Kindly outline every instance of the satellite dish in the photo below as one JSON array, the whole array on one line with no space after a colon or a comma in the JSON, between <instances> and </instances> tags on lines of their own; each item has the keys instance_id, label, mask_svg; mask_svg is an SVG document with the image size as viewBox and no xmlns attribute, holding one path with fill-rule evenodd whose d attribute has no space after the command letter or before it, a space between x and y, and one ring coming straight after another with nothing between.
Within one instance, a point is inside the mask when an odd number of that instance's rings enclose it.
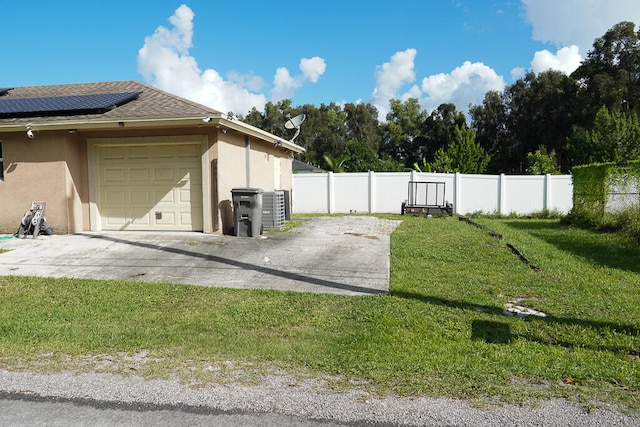
<instances>
[{"instance_id":1,"label":"satellite dish","mask_svg":"<svg viewBox=\"0 0 640 427\"><path fill-rule=\"evenodd\" d=\"M292 118L291 119L289 115L287 115L288 119L285 123L284 125L286 129L296 129L295 135L291 138L290 142L293 142L295 138L299 135L300 131L300 126L304 121L306 117L306 115L305 114L301 114Z\"/></svg>"},{"instance_id":2,"label":"satellite dish","mask_svg":"<svg viewBox=\"0 0 640 427\"><path fill-rule=\"evenodd\" d=\"M304 121L306 117L306 115L305 114L301 114L289 119L285 124L285 128L290 129L299 128L300 126Z\"/></svg>"}]
</instances>

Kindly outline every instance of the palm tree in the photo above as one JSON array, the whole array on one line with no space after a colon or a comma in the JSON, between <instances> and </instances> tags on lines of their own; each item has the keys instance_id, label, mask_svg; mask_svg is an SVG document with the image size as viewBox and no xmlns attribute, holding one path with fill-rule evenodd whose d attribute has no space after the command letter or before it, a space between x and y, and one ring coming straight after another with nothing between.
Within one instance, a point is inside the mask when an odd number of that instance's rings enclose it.
<instances>
[{"instance_id":1,"label":"palm tree","mask_svg":"<svg viewBox=\"0 0 640 427\"><path fill-rule=\"evenodd\" d=\"M344 165L347 160L349 160L349 156L344 154L336 158L330 155L322 155L325 161L329 170L333 172L340 173L345 171Z\"/></svg>"}]
</instances>

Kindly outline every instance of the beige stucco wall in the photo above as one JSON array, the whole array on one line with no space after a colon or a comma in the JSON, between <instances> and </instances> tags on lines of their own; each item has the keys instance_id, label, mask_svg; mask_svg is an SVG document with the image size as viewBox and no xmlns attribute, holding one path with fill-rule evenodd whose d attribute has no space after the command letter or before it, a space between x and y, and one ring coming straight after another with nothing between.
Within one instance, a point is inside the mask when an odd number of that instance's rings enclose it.
<instances>
[{"instance_id":1,"label":"beige stucco wall","mask_svg":"<svg viewBox=\"0 0 640 427\"><path fill-rule=\"evenodd\" d=\"M250 152L249 158L247 161L247 141L244 135L233 132L227 133L220 133L219 140L218 157L223 160L223 165L219 165L219 186L222 194L228 193L231 198L231 189L237 187L244 187L261 188L265 191L286 190L292 190L292 162L291 153L284 150L280 147L275 147L271 144L254 138L249 138ZM250 169L247 177L247 167Z\"/></svg>"},{"instance_id":2,"label":"beige stucco wall","mask_svg":"<svg viewBox=\"0 0 640 427\"><path fill-rule=\"evenodd\" d=\"M225 233L233 225L228 223L234 219L227 210L232 206L232 195L231 190L235 188L260 188L266 192L278 190L292 190L292 164L291 153L269 143L253 138L249 138L250 154L247 160L247 141L245 135L231 131L218 134L218 156L221 160L218 165L217 181L219 196L218 204L221 211L220 228Z\"/></svg>"},{"instance_id":3,"label":"beige stucco wall","mask_svg":"<svg viewBox=\"0 0 640 427\"><path fill-rule=\"evenodd\" d=\"M59 133L54 132L37 135L35 139L28 139L24 132L0 134L0 139L3 145L4 171L4 181L0 183L0 233L13 233L17 231L24 212L30 207L31 201L43 201L47 202L45 214L48 223L56 232L65 233L69 231L68 216L69 174L66 161L66 143Z\"/></svg>"},{"instance_id":4,"label":"beige stucco wall","mask_svg":"<svg viewBox=\"0 0 640 427\"><path fill-rule=\"evenodd\" d=\"M85 139L75 133L63 132L66 166L65 172L68 232L73 233L79 232L90 229L89 218L89 201L87 177L87 153Z\"/></svg>"},{"instance_id":5,"label":"beige stucco wall","mask_svg":"<svg viewBox=\"0 0 640 427\"><path fill-rule=\"evenodd\" d=\"M32 200L43 200L47 202L46 214L47 222L57 234L71 233L91 230L90 217L90 194L88 141L97 138L130 138L152 136L183 135L199 135L208 141L203 145L203 168L208 168L209 185L203 196L210 212L204 232L223 232L225 217L228 226L231 203L231 189L238 187L258 187L267 191L292 189L291 153L255 138L250 138L249 182L247 182L247 155L245 134L231 130L225 132L210 126L210 128L195 128L92 131L80 131L73 133L66 131L54 131L38 132L34 139L28 139L25 132L0 133L3 149L4 167L4 181L0 183L0 233L15 233L24 213L29 207Z\"/></svg>"}]
</instances>

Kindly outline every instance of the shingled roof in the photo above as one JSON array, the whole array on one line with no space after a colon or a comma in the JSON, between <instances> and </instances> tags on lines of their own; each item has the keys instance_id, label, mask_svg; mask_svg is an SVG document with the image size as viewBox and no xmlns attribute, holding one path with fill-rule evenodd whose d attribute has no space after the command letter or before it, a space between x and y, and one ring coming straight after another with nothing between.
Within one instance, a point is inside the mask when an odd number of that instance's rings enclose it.
<instances>
[{"instance_id":1,"label":"shingled roof","mask_svg":"<svg viewBox=\"0 0 640 427\"><path fill-rule=\"evenodd\" d=\"M0 96L0 100L81 95L88 95L130 92L141 92L139 96L134 100L102 113L96 113L72 115L44 115L37 117L0 117L0 125L17 124L25 124L29 122L50 123L72 120L76 122L86 120L118 120L122 121L148 119L161 120L202 116L204 117L222 113L221 112L160 90L137 81L122 81L36 86L15 87L6 91L4 95Z\"/></svg>"},{"instance_id":2,"label":"shingled roof","mask_svg":"<svg viewBox=\"0 0 640 427\"><path fill-rule=\"evenodd\" d=\"M0 132L14 132L28 127L34 131L62 129L104 129L124 126L131 128L149 126L159 127L192 126L203 126L203 121L210 126L235 130L249 136L254 137L298 153L305 152L304 148L292 142L245 123L217 110L180 97L134 80L38 86L10 87L5 86L0 89L0 100L57 97L70 97L81 95L140 93L133 99L105 111L94 112L78 111L56 115L50 111L46 114L17 114L5 113L0 116Z\"/></svg>"},{"instance_id":3,"label":"shingled roof","mask_svg":"<svg viewBox=\"0 0 640 427\"><path fill-rule=\"evenodd\" d=\"M292 168L294 172L305 173L312 172L316 172L321 173L326 172L326 171L320 168L293 158Z\"/></svg>"}]
</instances>

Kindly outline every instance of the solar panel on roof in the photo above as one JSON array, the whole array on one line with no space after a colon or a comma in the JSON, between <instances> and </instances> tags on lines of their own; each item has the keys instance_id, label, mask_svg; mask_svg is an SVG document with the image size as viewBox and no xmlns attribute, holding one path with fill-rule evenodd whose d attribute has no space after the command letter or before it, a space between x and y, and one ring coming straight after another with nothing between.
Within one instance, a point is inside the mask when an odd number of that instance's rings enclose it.
<instances>
[{"instance_id":1,"label":"solar panel on roof","mask_svg":"<svg viewBox=\"0 0 640 427\"><path fill-rule=\"evenodd\" d=\"M26 98L0 99L0 116L5 117L24 117L44 115L69 115L85 113L102 113L124 104L138 97L143 92L123 92L119 93L76 95Z\"/></svg>"},{"instance_id":2,"label":"solar panel on roof","mask_svg":"<svg viewBox=\"0 0 640 427\"><path fill-rule=\"evenodd\" d=\"M6 94L12 89L14 88L0 88L0 96L2 96Z\"/></svg>"}]
</instances>

